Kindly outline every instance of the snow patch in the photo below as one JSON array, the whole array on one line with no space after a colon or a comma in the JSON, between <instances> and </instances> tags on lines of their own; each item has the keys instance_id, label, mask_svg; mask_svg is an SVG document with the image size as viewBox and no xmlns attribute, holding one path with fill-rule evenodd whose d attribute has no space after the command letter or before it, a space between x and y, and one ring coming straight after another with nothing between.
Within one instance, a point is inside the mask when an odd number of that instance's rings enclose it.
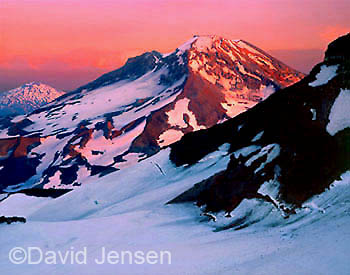
<instances>
[{"instance_id":1,"label":"snow patch","mask_svg":"<svg viewBox=\"0 0 350 275\"><path fill-rule=\"evenodd\" d=\"M350 128L350 90L346 90L342 89L341 90L338 96L335 100L331 109L331 111L329 117L329 122L326 128L329 134L333 136L338 132L346 128Z\"/></svg>"},{"instance_id":2,"label":"snow patch","mask_svg":"<svg viewBox=\"0 0 350 275\"><path fill-rule=\"evenodd\" d=\"M317 116L317 112L316 109L311 108L310 110L312 114L312 120L316 120Z\"/></svg>"},{"instance_id":3,"label":"snow patch","mask_svg":"<svg viewBox=\"0 0 350 275\"><path fill-rule=\"evenodd\" d=\"M258 193L265 196L269 196L273 202L277 205L279 205L279 203L277 200L279 192L280 184L277 180L273 179L270 180L265 182L261 185L258 191Z\"/></svg>"},{"instance_id":4,"label":"snow patch","mask_svg":"<svg viewBox=\"0 0 350 275\"><path fill-rule=\"evenodd\" d=\"M260 140L264 133L264 131L262 131L256 135L251 141L254 142L258 141L259 140Z\"/></svg>"},{"instance_id":5,"label":"snow patch","mask_svg":"<svg viewBox=\"0 0 350 275\"><path fill-rule=\"evenodd\" d=\"M45 185L45 189L51 189L49 188L59 189L64 188L62 189L67 189L67 187L66 186L62 187L60 186L61 182L60 176L61 178L62 173L58 170L53 176L49 178L49 183Z\"/></svg>"},{"instance_id":6,"label":"snow patch","mask_svg":"<svg viewBox=\"0 0 350 275\"><path fill-rule=\"evenodd\" d=\"M277 157L280 153L280 146L277 144L269 144L261 149L259 153L250 158L245 164L247 166L249 166L258 159L266 155L267 155L266 161L260 165L261 166L254 171L256 173L258 172L265 167L265 165L269 163Z\"/></svg>"},{"instance_id":7,"label":"snow patch","mask_svg":"<svg viewBox=\"0 0 350 275\"><path fill-rule=\"evenodd\" d=\"M174 109L166 113L168 117L168 123L172 126L176 126L182 128L186 128L190 125L192 128L193 126L194 131L202 129L204 129L207 127L200 125L198 125L196 118L193 112L188 109L189 103L190 103L190 99L186 98L185 98L178 100L175 104L175 105ZM187 123L184 118L185 115L187 115L188 119Z\"/></svg>"},{"instance_id":8,"label":"snow patch","mask_svg":"<svg viewBox=\"0 0 350 275\"><path fill-rule=\"evenodd\" d=\"M231 118L236 116L242 113L256 105L259 102L255 101L248 100L242 99L238 99L235 94L234 96L232 93L225 93L225 100L226 102L221 103L222 107L226 110L226 114Z\"/></svg>"},{"instance_id":9,"label":"snow patch","mask_svg":"<svg viewBox=\"0 0 350 275\"><path fill-rule=\"evenodd\" d=\"M168 129L170 130L167 130L160 135L157 141L160 146L162 147L167 146L181 139L181 138L184 134L181 131L173 129Z\"/></svg>"},{"instance_id":10,"label":"snow patch","mask_svg":"<svg viewBox=\"0 0 350 275\"><path fill-rule=\"evenodd\" d=\"M322 65L320 71L316 76L316 80L308 84L310 85L308 86L315 87L326 84L332 79L336 76L337 68L338 70L338 65L334 65L330 66Z\"/></svg>"},{"instance_id":11,"label":"snow patch","mask_svg":"<svg viewBox=\"0 0 350 275\"><path fill-rule=\"evenodd\" d=\"M263 98L266 99L276 91L274 87L272 85L266 86L262 85L261 91L263 95Z\"/></svg>"},{"instance_id":12,"label":"snow patch","mask_svg":"<svg viewBox=\"0 0 350 275\"><path fill-rule=\"evenodd\" d=\"M233 153L236 159L240 157L241 155L245 157L258 150L262 147L260 146L254 145L250 145L252 146L249 146L242 148L238 150Z\"/></svg>"},{"instance_id":13,"label":"snow patch","mask_svg":"<svg viewBox=\"0 0 350 275\"><path fill-rule=\"evenodd\" d=\"M261 195L269 196L274 203L278 206L279 204L278 198L279 194L280 186L280 182L278 181L279 175L280 177L281 170L280 166L276 165L274 169L274 178L268 181L267 181L262 185L260 187L258 191Z\"/></svg>"},{"instance_id":14,"label":"snow patch","mask_svg":"<svg viewBox=\"0 0 350 275\"><path fill-rule=\"evenodd\" d=\"M26 115L20 115L15 117L10 121L13 123L17 123L23 121L26 117Z\"/></svg>"},{"instance_id":15,"label":"snow patch","mask_svg":"<svg viewBox=\"0 0 350 275\"><path fill-rule=\"evenodd\" d=\"M213 42L213 38L211 37L205 36L201 36L195 41L194 45L194 49L195 48L199 51L205 51L209 50L212 46Z\"/></svg>"},{"instance_id":16,"label":"snow patch","mask_svg":"<svg viewBox=\"0 0 350 275\"><path fill-rule=\"evenodd\" d=\"M102 130L98 131L94 131L91 139L87 143L84 148L75 147L75 151L81 153L84 157L88 159L89 163L95 165L100 165L104 166L112 164L114 160L114 157L122 154L127 151L135 137L139 136L144 130L146 123L145 119L143 122L138 125L133 130L123 133L119 136L113 139L106 139L103 134ZM100 149L104 150L102 155L99 154L97 155L92 152Z\"/></svg>"}]
</instances>

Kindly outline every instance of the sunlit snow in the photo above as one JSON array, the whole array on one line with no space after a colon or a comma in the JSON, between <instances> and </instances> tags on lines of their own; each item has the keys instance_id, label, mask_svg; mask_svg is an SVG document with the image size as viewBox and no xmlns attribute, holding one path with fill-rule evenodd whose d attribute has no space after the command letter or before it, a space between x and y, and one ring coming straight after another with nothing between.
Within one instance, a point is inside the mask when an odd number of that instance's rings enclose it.
<instances>
[{"instance_id":1,"label":"sunlit snow","mask_svg":"<svg viewBox=\"0 0 350 275\"><path fill-rule=\"evenodd\" d=\"M350 90L346 90L342 89L341 90L338 96L335 100L330 113L329 118L329 122L326 129L331 135L335 135L338 132L346 128L350 127Z\"/></svg>"}]
</instances>

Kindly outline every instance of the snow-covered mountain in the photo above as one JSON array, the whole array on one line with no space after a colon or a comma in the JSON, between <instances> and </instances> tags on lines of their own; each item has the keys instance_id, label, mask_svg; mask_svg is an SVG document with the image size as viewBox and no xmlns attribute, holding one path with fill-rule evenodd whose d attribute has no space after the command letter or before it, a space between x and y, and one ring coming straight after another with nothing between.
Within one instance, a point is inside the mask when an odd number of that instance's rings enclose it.
<instances>
[{"instance_id":1,"label":"snow-covered mountain","mask_svg":"<svg viewBox=\"0 0 350 275\"><path fill-rule=\"evenodd\" d=\"M26 114L31 112L49 103L65 93L45 84L38 82L30 82L19 87L6 92L0 93L0 117L11 115Z\"/></svg>"},{"instance_id":2,"label":"snow-covered mountain","mask_svg":"<svg viewBox=\"0 0 350 275\"><path fill-rule=\"evenodd\" d=\"M0 225L1 236L7 237L0 239L0 261L2 273L40 274L44 271L57 274L215 274L347 274L349 269L348 248L350 244L348 229L350 225L350 81L350 34L340 38L329 45L324 61L316 66L309 75L299 82L274 94L248 111L210 128L188 133L177 142L144 160L122 170L102 177L88 177L82 187L55 199L14 194L2 198L0 209L1 215L25 217L28 221L24 224ZM41 248L44 256L47 251L65 253L87 249L85 264L63 264L58 257L57 264L48 265L43 261L37 265L21 264L15 265L9 261L8 253L15 247L25 248L34 247ZM135 264L135 251L148 252L170 251L171 263ZM126 258L126 264L96 263L101 257L103 247L108 251L116 251L121 258L122 251L130 251L131 256Z\"/></svg>"},{"instance_id":3,"label":"snow-covered mountain","mask_svg":"<svg viewBox=\"0 0 350 275\"><path fill-rule=\"evenodd\" d=\"M313 196L321 193L350 169L350 59L348 49L350 45L350 33L330 44L323 62L314 67L310 74L299 82L276 93L250 110L235 118L209 129L189 134L172 146L170 158L177 166L193 164L225 144L229 144L230 160L226 169L214 174L177 197L172 202L194 201L208 211L226 211L228 215L245 199L255 198L265 200L278 208L286 217ZM253 221L247 221L243 224L248 224Z\"/></svg>"},{"instance_id":4,"label":"snow-covered mountain","mask_svg":"<svg viewBox=\"0 0 350 275\"><path fill-rule=\"evenodd\" d=\"M265 99L276 90L288 86L301 79L303 75L285 65L249 43L241 40L234 41L214 36L196 36L170 54L164 54L149 52L134 58L130 58L122 68L104 75L92 82L60 98L53 103L26 116L14 118L0 133L1 163L0 175L4 180L0 184L0 189L16 190L35 186L41 188L71 188L81 185L87 177L93 176L97 178L125 167L149 156L180 139L184 134L213 126L237 115L245 111ZM19 176L14 171L19 164L22 168L22 172Z\"/></svg>"}]
</instances>

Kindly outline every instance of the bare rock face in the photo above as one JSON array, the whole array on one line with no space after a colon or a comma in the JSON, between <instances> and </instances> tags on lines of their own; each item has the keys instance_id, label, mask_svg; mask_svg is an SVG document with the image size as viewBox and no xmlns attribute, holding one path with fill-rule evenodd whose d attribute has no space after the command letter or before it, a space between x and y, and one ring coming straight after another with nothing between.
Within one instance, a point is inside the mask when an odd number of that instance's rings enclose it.
<instances>
[{"instance_id":1,"label":"bare rock face","mask_svg":"<svg viewBox=\"0 0 350 275\"><path fill-rule=\"evenodd\" d=\"M350 55L349 51L350 43L350 33L347 34L347 35L340 37L331 43L329 45L325 54L325 60L344 60L349 59Z\"/></svg>"},{"instance_id":2,"label":"bare rock face","mask_svg":"<svg viewBox=\"0 0 350 275\"><path fill-rule=\"evenodd\" d=\"M26 219L23 217L10 217L0 216L0 224L5 224L3 223L9 224L21 222L19 223L26 223Z\"/></svg>"},{"instance_id":3,"label":"bare rock face","mask_svg":"<svg viewBox=\"0 0 350 275\"><path fill-rule=\"evenodd\" d=\"M290 68L249 43L241 40L234 41L214 36L196 36L169 54L150 52L134 58L130 58L122 68L108 73L76 90L62 96L52 103L34 111L30 114L9 119L2 123L0 134L0 177L7 179L1 184L1 191L14 192L29 188L60 189L71 189L81 185L92 177L100 177L124 168L153 154L177 141L185 134L212 127L240 114L262 101L279 89L286 87L303 78L302 74ZM14 172L19 165L25 167L25 173L18 175Z\"/></svg>"}]
</instances>

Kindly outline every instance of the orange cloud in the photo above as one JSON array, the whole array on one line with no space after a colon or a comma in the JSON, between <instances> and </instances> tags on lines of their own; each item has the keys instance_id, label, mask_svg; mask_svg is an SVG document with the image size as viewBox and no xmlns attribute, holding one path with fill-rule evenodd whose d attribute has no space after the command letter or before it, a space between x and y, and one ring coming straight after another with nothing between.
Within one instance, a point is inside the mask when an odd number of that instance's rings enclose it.
<instances>
[{"instance_id":1,"label":"orange cloud","mask_svg":"<svg viewBox=\"0 0 350 275\"><path fill-rule=\"evenodd\" d=\"M36 73L45 82L48 68L52 73L56 72L55 79L60 79L60 83L68 83L67 74L73 74L71 88L77 85L75 72L79 72L79 78L85 80L97 74L90 74L85 78L80 78L83 72L103 72L116 69L124 63L126 59L147 51L155 50L166 53L171 51L197 33L217 34L234 39L244 39L267 51L276 50L290 50L324 49L331 40L350 30L342 26L349 26L350 11L349 0L285 0L281 1L263 0L153 0L134 0L130 1L116 0L37 0L33 1L13 0L0 0L0 69L16 76L21 69L18 84L33 75L25 70ZM310 61L306 60L304 64L311 66ZM1 82L5 78L0 74ZM328 27L330 21L334 25Z\"/></svg>"}]
</instances>

